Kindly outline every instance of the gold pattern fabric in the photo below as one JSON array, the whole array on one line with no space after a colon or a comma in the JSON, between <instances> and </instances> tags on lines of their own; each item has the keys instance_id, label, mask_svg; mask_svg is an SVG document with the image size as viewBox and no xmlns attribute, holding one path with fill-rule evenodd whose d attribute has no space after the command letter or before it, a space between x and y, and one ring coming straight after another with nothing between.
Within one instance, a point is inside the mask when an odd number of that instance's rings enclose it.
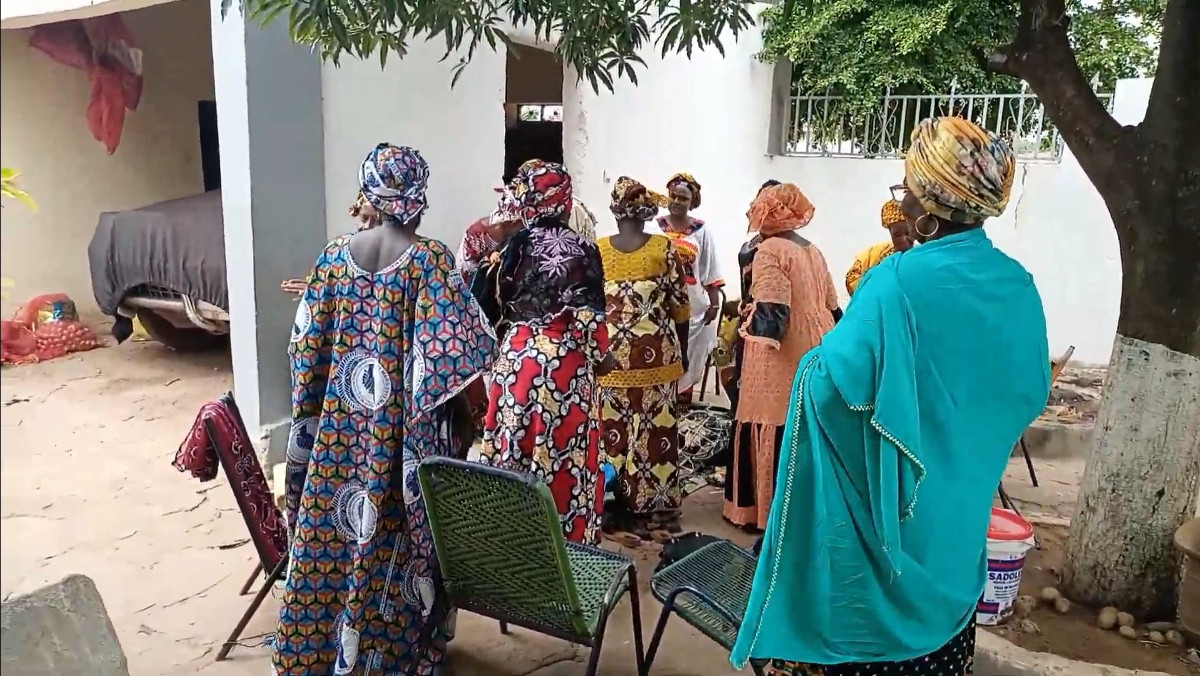
<instances>
[{"instance_id":1,"label":"gold pattern fabric","mask_svg":"<svg viewBox=\"0 0 1200 676\"><path fill-rule=\"evenodd\" d=\"M905 217L902 212L900 202L892 199L885 202L881 209L881 225L885 228L889 228L904 221Z\"/></svg>"},{"instance_id":2,"label":"gold pattern fabric","mask_svg":"<svg viewBox=\"0 0 1200 676\"><path fill-rule=\"evenodd\" d=\"M868 270L877 265L884 259L896 252L890 240L869 247L856 254L855 259L845 278L845 283L847 290L851 295L855 292L862 277Z\"/></svg>"},{"instance_id":3,"label":"gold pattern fabric","mask_svg":"<svg viewBox=\"0 0 1200 676\"><path fill-rule=\"evenodd\" d=\"M598 244L604 268L606 309L612 352L618 367L600 380L601 385L608 387L644 387L675 381L683 374L682 358L675 324L688 322L690 314L688 297L677 252L669 240L662 236L652 235L647 243L635 252L623 253L612 246L611 238L602 238Z\"/></svg>"},{"instance_id":4,"label":"gold pattern fabric","mask_svg":"<svg viewBox=\"0 0 1200 676\"><path fill-rule=\"evenodd\" d=\"M601 415L600 424L608 461L615 469L621 487L617 498L626 502L626 507L635 515L676 512L679 508L682 497L678 474L679 444L676 382L672 381L643 387L600 387Z\"/></svg>"},{"instance_id":5,"label":"gold pattern fabric","mask_svg":"<svg viewBox=\"0 0 1200 676\"><path fill-rule=\"evenodd\" d=\"M995 134L959 117L941 117L922 120L912 132L910 149L905 157L906 186L928 213L953 222L972 224L1002 214L1009 200L1015 173L1015 158L1009 146Z\"/></svg>"}]
</instances>

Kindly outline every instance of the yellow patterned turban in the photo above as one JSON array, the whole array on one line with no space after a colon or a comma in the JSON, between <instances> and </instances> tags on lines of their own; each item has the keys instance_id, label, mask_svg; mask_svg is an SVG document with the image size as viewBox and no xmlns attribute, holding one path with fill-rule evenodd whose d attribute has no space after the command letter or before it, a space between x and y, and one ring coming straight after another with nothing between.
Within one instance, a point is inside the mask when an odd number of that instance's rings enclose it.
<instances>
[{"instance_id":1,"label":"yellow patterned turban","mask_svg":"<svg viewBox=\"0 0 1200 676\"><path fill-rule=\"evenodd\" d=\"M1006 143L997 136L964 119L956 117L941 117L922 120L912 132L912 145L905 158L906 185L927 212L952 222L974 224L1001 214L1009 201L1015 170L1015 157Z\"/></svg>"},{"instance_id":2,"label":"yellow patterned turban","mask_svg":"<svg viewBox=\"0 0 1200 676\"><path fill-rule=\"evenodd\" d=\"M905 217L901 210L899 202L893 199L884 202L881 211L881 223L884 228L890 228L892 226L904 221Z\"/></svg>"}]
</instances>

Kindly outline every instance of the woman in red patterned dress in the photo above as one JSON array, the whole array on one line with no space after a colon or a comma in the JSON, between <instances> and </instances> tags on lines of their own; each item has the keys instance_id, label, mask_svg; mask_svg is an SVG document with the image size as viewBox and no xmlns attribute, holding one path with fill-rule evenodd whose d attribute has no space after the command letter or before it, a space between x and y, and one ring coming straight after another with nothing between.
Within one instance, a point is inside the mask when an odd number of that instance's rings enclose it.
<instances>
[{"instance_id":1,"label":"woman in red patterned dress","mask_svg":"<svg viewBox=\"0 0 1200 676\"><path fill-rule=\"evenodd\" d=\"M489 401L480 461L489 465L531 473L548 484L569 541L597 543L603 492L600 468L596 376L610 366L601 260L596 245L567 226L572 204L572 181L562 165L534 160L524 164L501 198L500 210L517 215L526 226L509 240L497 264L480 269L474 287L488 317L504 330L490 374Z\"/></svg>"}]
</instances>

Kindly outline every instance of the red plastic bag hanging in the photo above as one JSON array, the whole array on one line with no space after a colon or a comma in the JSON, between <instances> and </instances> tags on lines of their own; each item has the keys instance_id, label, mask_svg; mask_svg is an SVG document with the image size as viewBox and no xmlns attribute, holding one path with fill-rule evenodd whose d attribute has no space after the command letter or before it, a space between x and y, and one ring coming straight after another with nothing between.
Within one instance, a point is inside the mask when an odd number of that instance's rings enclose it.
<instances>
[{"instance_id":1,"label":"red plastic bag hanging","mask_svg":"<svg viewBox=\"0 0 1200 676\"><path fill-rule=\"evenodd\" d=\"M104 144L109 155L115 151L121 139L126 110L135 111L139 105L143 87L143 53L118 13L88 19L67 21L37 26L30 41L30 46L41 51L60 63L87 71L91 82L91 92L86 118L89 129L95 138Z\"/></svg>"}]
</instances>

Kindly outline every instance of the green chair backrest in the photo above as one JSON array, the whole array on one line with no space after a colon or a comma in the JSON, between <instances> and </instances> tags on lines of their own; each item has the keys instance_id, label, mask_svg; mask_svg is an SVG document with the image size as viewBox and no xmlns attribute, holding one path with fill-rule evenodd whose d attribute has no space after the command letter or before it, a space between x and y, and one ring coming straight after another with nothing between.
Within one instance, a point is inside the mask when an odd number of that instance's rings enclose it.
<instances>
[{"instance_id":1,"label":"green chair backrest","mask_svg":"<svg viewBox=\"0 0 1200 676\"><path fill-rule=\"evenodd\" d=\"M561 523L547 485L530 476L436 455L423 460L417 471L444 583L455 606L538 628L543 627L560 633L586 637L588 632L565 547Z\"/></svg>"}]
</instances>

